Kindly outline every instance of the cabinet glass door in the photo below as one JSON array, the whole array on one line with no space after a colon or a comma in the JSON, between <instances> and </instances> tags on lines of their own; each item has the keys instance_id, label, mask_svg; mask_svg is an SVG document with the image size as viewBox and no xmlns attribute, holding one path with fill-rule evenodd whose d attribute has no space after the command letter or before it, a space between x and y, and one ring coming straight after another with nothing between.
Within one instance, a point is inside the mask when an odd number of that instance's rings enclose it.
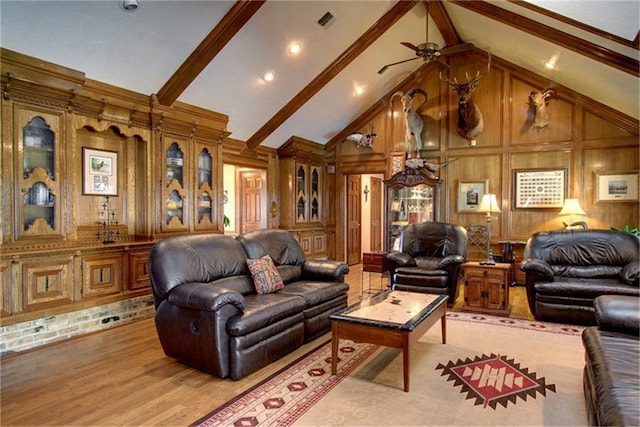
<instances>
[{"instance_id":1,"label":"cabinet glass door","mask_svg":"<svg viewBox=\"0 0 640 427\"><path fill-rule=\"evenodd\" d=\"M166 149L165 162L165 198L164 215L165 219L163 227L169 230L180 230L185 229L187 225L185 219L185 195L187 182L185 182L186 177L185 172L185 155L184 148L185 144L180 144L176 141L172 141Z\"/></svg>"},{"instance_id":2,"label":"cabinet glass door","mask_svg":"<svg viewBox=\"0 0 640 427\"><path fill-rule=\"evenodd\" d=\"M307 166L303 165L299 165L297 169L296 176L296 196L295 200L296 212L296 222L301 223L308 222L307 211L308 194L307 193L307 180L308 170Z\"/></svg>"},{"instance_id":3,"label":"cabinet glass door","mask_svg":"<svg viewBox=\"0 0 640 427\"><path fill-rule=\"evenodd\" d=\"M196 221L195 229L206 228L210 228L214 220L214 215L212 195L213 195L213 160L208 148L202 148L197 159L198 166L197 173L197 182Z\"/></svg>"}]
</instances>

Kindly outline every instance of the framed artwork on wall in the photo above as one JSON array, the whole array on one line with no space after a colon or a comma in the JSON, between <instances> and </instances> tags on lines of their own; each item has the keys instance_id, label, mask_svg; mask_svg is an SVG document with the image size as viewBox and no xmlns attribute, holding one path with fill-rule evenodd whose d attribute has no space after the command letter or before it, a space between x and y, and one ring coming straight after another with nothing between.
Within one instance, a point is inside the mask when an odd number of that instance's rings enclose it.
<instances>
[{"instance_id":1,"label":"framed artwork on wall","mask_svg":"<svg viewBox=\"0 0 640 427\"><path fill-rule=\"evenodd\" d=\"M462 180L458 181L457 202L457 209L459 213L477 212L483 195L487 192L489 180L485 180L471 181Z\"/></svg>"},{"instance_id":2,"label":"framed artwork on wall","mask_svg":"<svg viewBox=\"0 0 640 427\"><path fill-rule=\"evenodd\" d=\"M389 154L391 159L389 165L389 177L390 177L404 170L406 158L406 152L393 152Z\"/></svg>"},{"instance_id":3,"label":"framed artwork on wall","mask_svg":"<svg viewBox=\"0 0 640 427\"><path fill-rule=\"evenodd\" d=\"M595 202L637 202L639 199L638 186L639 172L595 172Z\"/></svg>"},{"instance_id":4,"label":"framed artwork on wall","mask_svg":"<svg viewBox=\"0 0 640 427\"><path fill-rule=\"evenodd\" d=\"M567 192L567 169L515 169L513 180L514 190L513 205L515 209L549 209L562 208Z\"/></svg>"},{"instance_id":5,"label":"framed artwork on wall","mask_svg":"<svg viewBox=\"0 0 640 427\"><path fill-rule=\"evenodd\" d=\"M83 181L83 195L118 196L118 153L113 151L99 150L86 147L83 147L83 171L82 175Z\"/></svg>"}]
</instances>

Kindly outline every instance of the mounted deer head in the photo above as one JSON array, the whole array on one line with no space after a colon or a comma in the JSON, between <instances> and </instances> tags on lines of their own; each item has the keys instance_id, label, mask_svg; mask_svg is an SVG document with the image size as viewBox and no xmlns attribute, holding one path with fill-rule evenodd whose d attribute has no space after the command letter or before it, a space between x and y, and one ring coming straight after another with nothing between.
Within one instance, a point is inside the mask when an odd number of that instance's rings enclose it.
<instances>
[{"instance_id":1,"label":"mounted deer head","mask_svg":"<svg viewBox=\"0 0 640 427\"><path fill-rule=\"evenodd\" d=\"M466 83L459 83L454 77L453 81L442 77L442 72L439 73L439 78L450 85L453 90L458 94L458 110L457 131L463 137L470 140L474 140L483 130L483 117L478 107L473 101L471 96L473 92L479 85L479 79L483 76L490 70L491 56L489 52L487 67L485 71L481 72L478 70L474 78L470 79L468 73L466 73Z\"/></svg>"},{"instance_id":2,"label":"mounted deer head","mask_svg":"<svg viewBox=\"0 0 640 427\"><path fill-rule=\"evenodd\" d=\"M548 112L546 107L548 106L549 100L550 97L555 95L556 91L550 88L545 88L542 92L532 91L530 94L530 103L533 108L535 112L535 116L533 125L540 128L547 126L550 122Z\"/></svg>"},{"instance_id":3,"label":"mounted deer head","mask_svg":"<svg viewBox=\"0 0 640 427\"><path fill-rule=\"evenodd\" d=\"M421 135L424 125L423 118L417 112L413 104L413 99L416 94L421 94L425 99L423 103L420 106L424 105L428 100L428 95L423 89L415 88L406 93L399 91L394 93L390 99L391 107L393 111L393 101L396 96L399 96L401 100L403 108L405 125L405 135L407 146L407 152L411 152L413 140L415 140L415 151L416 157L420 157L420 150L422 150L422 144Z\"/></svg>"}]
</instances>

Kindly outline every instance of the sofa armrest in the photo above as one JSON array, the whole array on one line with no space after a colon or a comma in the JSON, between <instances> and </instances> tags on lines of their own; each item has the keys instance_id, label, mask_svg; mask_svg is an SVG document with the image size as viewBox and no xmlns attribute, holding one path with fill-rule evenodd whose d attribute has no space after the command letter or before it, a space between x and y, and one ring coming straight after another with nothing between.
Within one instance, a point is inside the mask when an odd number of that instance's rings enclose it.
<instances>
[{"instance_id":1,"label":"sofa armrest","mask_svg":"<svg viewBox=\"0 0 640 427\"><path fill-rule=\"evenodd\" d=\"M640 328L640 298L632 296L607 295L596 298L594 303L596 319L601 330L605 330L630 334L638 335Z\"/></svg>"},{"instance_id":2,"label":"sofa armrest","mask_svg":"<svg viewBox=\"0 0 640 427\"><path fill-rule=\"evenodd\" d=\"M393 251L388 254L386 258L388 262L392 264L394 268L405 266L416 266L415 259L406 253L397 251Z\"/></svg>"},{"instance_id":3,"label":"sofa armrest","mask_svg":"<svg viewBox=\"0 0 640 427\"><path fill-rule=\"evenodd\" d=\"M244 296L238 292L222 287L200 282L191 282L182 284L172 289L167 299L172 304L186 308L214 312L220 310L224 305L231 304L235 306L240 312L244 310Z\"/></svg>"},{"instance_id":4,"label":"sofa armrest","mask_svg":"<svg viewBox=\"0 0 640 427\"><path fill-rule=\"evenodd\" d=\"M344 281L344 276L349 273L349 266L344 262L332 260L306 260L302 267L302 277L308 279L326 281L333 281L340 282Z\"/></svg>"},{"instance_id":5,"label":"sofa armrest","mask_svg":"<svg viewBox=\"0 0 640 427\"><path fill-rule=\"evenodd\" d=\"M458 265L462 264L463 263L465 259L463 256L459 255L449 255L441 259L438 265L438 268L445 269Z\"/></svg>"},{"instance_id":6,"label":"sofa armrest","mask_svg":"<svg viewBox=\"0 0 640 427\"><path fill-rule=\"evenodd\" d=\"M529 258L530 259L525 259L521 262L520 269L526 273L532 272L549 279L554 277L554 272L550 265L545 261L541 259Z\"/></svg>"},{"instance_id":7,"label":"sofa armrest","mask_svg":"<svg viewBox=\"0 0 640 427\"><path fill-rule=\"evenodd\" d=\"M638 285L640 280L640 262L636 261L631 262L624 266L620 272L620 279L629 284L634 284Z\"/></svg>"}]
</instances>

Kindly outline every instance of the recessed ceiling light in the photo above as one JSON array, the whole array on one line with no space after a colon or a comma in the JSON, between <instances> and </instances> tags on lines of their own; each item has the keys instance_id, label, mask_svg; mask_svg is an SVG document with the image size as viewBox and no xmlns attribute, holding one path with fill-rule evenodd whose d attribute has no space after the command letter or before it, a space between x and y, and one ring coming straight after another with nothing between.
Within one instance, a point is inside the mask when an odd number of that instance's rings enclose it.
<instances>
[{"instance_id":1,"label":"recessed ceiling light","mask_svg":"<svg viewBox=\"0 0 640 427\"><path fill-rule=\"evenodd\" d=\"M357 96L361 95L364 93L365 89L365 87L361 85L356 83L354 86L354 94Z\"/></svg>"},{"instance_id":2,"label":"recessed ceiling light","mask_svg":"<svg viewBox=\"0 0 640 427\"><path fill-rule=\"evenodd\" d=\"M293 42L289 45L288 50L289 54L294 55L300 54L302 46L297 42Z\"/></svg>"},{"instance_id":3,"label":"recessed ceiling light","mask_svg":"<svg viewBox=\"0 0 640 427\"><path fill-rule=\"evenodd\" d=\"M264 73L262 77L263 80L269 82L273 80L274 78L274 73L270 71L268 71Z\"/></svg>"}]
</instances>

